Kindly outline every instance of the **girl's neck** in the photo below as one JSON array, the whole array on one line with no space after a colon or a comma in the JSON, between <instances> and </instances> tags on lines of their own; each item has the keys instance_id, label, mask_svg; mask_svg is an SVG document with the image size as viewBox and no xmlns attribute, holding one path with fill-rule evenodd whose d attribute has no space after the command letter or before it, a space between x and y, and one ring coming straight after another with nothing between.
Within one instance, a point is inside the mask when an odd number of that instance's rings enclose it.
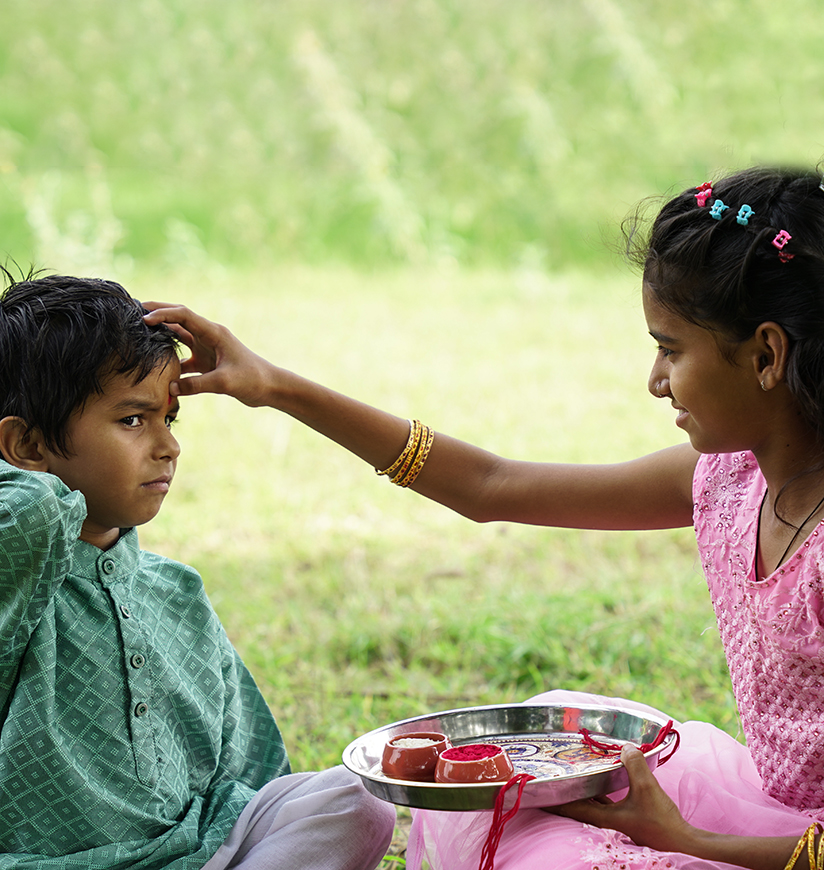
<instances>
[{"instance_id":1,"label":"girl's neck","mask_svg":"<svg viewBox=\"0 0 824 870\"><path fill-rule=\"evenodd\" d=\"M793 413L785 415L782 425L772 431L765 442L752 448L760 469L767 482L769 493L775 497L782 492L781 503L788 512L803 513L805 506L808 511L810 498L817 492L824 494L824 449L818 442L813 431L799 416L797 410L793 408Z\"/></svg>"},{"instance_id":2,"label":"girl's neck","mask_svg":"<svg viewBox=\"0 0 824 870\"><path fill-rule=\"evenodd\" d=\"M758 517L757 555L758 574L761 578L768 576L793 555L824 516L824 452L808 442L803 444L796 442L793 449L783 449L763 455L755 454L767 483L767 487ZM789 442L782 446L791 447Z\"/></svg>"}]
</instances>

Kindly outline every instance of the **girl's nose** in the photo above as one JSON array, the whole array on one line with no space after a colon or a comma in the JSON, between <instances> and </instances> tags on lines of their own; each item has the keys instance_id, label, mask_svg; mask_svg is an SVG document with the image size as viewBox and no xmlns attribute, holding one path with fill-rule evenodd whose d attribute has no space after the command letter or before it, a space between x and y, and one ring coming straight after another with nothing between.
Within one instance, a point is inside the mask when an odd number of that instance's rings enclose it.
<instances>
[{"instance_id":1,"label":"girl's nose","mask_svg":"<svg viewBox=\"0 0 824 870\"><path fill-rule=\"evenodd\" d=\"M669 395L669 380L667 376L661 372L658 366L654 366L650 374L648 381L648 390L654 397L661 398Z\"/></svg>"}]
</instances>

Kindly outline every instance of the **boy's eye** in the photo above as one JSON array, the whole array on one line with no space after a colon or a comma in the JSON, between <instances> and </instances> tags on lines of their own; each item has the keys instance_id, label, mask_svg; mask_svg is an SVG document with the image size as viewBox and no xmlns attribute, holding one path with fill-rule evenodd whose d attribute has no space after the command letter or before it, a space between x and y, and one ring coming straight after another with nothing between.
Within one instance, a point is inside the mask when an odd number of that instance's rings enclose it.
<instances>
[{"instance_id":1,"label":"boy's eye","mask_svg":"<svg viewBox=\"0 0 824 870\"><path fill-rule=\"evenodd\" d=\"M141 419L139 415L129 415L129 416L122 418L120 422L128 427L132 428L136 428L139 424Z\"/></svg>"},{"instance_id":2,"label":"boy's eye","mask_svg":"<svg viewBox=\"0 0 824 870\"><path fill-rule=\"evenodd\" d=\"M173 424L177 422L177 414L169 414L171 415L166 415L165 420L165 424L167 428L171 428Z\"/></svg>"}]
</instances>

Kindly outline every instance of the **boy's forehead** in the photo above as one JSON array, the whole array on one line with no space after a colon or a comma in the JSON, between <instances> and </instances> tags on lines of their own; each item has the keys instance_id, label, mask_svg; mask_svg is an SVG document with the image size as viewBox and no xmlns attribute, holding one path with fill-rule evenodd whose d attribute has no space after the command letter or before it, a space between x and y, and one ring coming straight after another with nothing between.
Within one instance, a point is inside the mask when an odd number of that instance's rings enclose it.
<instances>
[{"instance_id":1,"label":"boy's forehead","mask_svg":"<svg viewBox=\"0 0 824 870\"><path fill-rule=\"evenodd\" d=\"M119 407L131 404L162 404L169 407L176 398L169 391L170 384L180 376L180 364L178 358L173 358L166 364L157 366L145 377L139 380L134 373L113 373L103 381L101 393L96 400L111 407Z\"/></svg>"}]
</instances>

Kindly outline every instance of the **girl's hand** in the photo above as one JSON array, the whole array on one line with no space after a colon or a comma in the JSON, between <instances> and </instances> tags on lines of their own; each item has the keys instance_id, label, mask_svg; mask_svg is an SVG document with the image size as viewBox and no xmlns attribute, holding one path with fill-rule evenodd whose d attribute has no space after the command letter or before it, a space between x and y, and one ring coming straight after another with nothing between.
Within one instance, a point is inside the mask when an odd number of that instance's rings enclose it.
<instances>
[{"instance_id":1,"label":"girl's hand","mask_svg":"<svg viewBox=\"0 0 824 870\"><path fill-rule=\"evenodd\" d=\"M250 406L256 407L267 404L271 386L277 379L278 369L243 345L226 327L208 320L183 306L151 301L141 303L151 312L143 317L149 326L165 322L191 351L191 356L181 364L181 372L189 376L172 383L171 392L184 396L207 392L227 394Z\"/></svg>"},{"instance_id":2,"label":"girl's hand","mask_svg":"<svg viewBox=\"0 0 824 870\"><path fill-rule=\"evenodd\" d=\"M662 789L648 767L642 753L630 744L622 748L621 758L629 777L629 793L622 801L614 802L605 797L579 801L547 810L588 824L620 831L630 837L637 845L649 847L659 851L670 851L691 853L689 849L696 831L684 820L675 804Z\"/></svg>"}]
</instances>

